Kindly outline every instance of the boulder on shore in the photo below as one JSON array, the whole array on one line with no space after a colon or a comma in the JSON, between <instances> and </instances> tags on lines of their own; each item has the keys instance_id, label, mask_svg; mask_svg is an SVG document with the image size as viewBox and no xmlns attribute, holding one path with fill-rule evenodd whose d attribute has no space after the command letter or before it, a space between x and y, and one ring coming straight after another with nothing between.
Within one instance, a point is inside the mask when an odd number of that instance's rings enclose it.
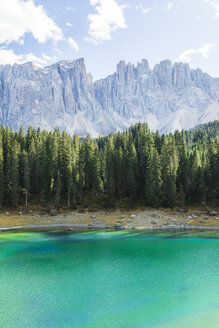
<instances>
[{"instance_id":1,"label":"boulder on shore","mask_svg":"<svg viewBox=\"0 0 219 328\"><path fill-rule=\"evenodd\" d=\"M121 224L117 222L115 225L116 230L117 229L121 229Z\"/></svg>"},{"instance_id":2,"label":"boulder on shore","mask_svg":"<svg viewBox=\"0 0 219 328\"><path fill-rule=\"evenodd\" d=\"M57 215L57 211L55 210L50 210L49 215L52 216L56 216Z\"/></svg>"},{"instance_id":3,"label":"boulder on shore","mask_svg":"<svg viewBox=\"0 0 219 328\"><path fill-rule=\"evenodd\" d=\"M217 212L215 211L210 211L208 214L211 216L216 216L217 214Z\"/></svg>"},{"instance_id":4,"label":"boulder on shore","mask_svg":"<svg viewBox=\"0 0 219 328\"><path fill-rule=\"evenodd\" d=\"M174 209L174 210L181 213L185 213L187 211L185 209L181 208L177 208L179 207L175 208Z\"/></svg>"},{"instance_id":5,"label":"boulder on shore","mask_svg":"<svg viewBox=\"0 0 219 328\"><path fill-rule=\"evenodd\" d=\"M156 220L152 220L151 223L151 224L155 224L153 225L157 224L157 221Z\"/></svg>"}]
</instances>

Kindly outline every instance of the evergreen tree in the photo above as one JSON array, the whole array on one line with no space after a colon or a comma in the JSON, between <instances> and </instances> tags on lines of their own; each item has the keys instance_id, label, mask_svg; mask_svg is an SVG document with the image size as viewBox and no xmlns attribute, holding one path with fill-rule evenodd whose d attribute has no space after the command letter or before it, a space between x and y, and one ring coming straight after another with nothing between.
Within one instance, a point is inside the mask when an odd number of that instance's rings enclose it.
<instances>
[{"instance_id":1,"label":"evergreen tree","mask_svg":"<svg viewBox=\"0 0 219 328\"><path fill-rule=\"evenodd\" d=\"M137 195L137 153L133 142L130 140L129 142L126 156L125 161L126 179L125 177L126 196L127 194L129 200L129 204L132 206L136 203Z\"/></svg>"},{"instance_id":2,"label":"evergreen tree","mask_svg":"<svg viewBox=\"0 0 219 328\"><path fill-rule=\"evenodd\" d=\"M105 145L105 181L107 196L107 205L113 207L115 204L115 185L114 166L114 150L113 139L109 137Z\"/></svg>"},{"instance_id":3,"label":"evergreen tree","mask_svg":"<svg viewBox=\"0 0 219 328\"><path fill-rule=\"evenodd\" d=\"M22 171L23 180L22 187L23 187L22 190L25 196L25 206L29 205L28 204L28 199L30 195L30 183L31 185L30 176L30 168L28 155L26 151L24 150L23 150L21 155Z\"/></svg>"},{"instance_id":4,"label":"evergreen tree","mask_svg":"<svg viewBox=\"0 0 219 328\"><path fill-rule=\"evenodd\" d=\"M145 198L147 206L158 207L160 204L161 182L161 169L160 158L157 149L153 148L151 148L149 157L148 162L148 166L146 171L145 186Z\"/></svg>"},{"instance_id":5,"label":"evergreen tree","mask_svg":"<svg viewBox=\"0 0 219 328\"><path fill-rule=\"evenodd\" d=\"M19 163L20 147L19 145L15 140L12 144L12 148L9 157L9 188L11 203L14 207L17 207L18 203L19 195Z\"/></svg>"}]
</instances>

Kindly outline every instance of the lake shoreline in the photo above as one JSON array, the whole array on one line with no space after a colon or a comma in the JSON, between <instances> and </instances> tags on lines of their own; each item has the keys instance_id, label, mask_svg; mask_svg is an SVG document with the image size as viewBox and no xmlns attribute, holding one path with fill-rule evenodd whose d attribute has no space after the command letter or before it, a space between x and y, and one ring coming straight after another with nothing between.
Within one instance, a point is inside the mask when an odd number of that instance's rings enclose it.
<instances>
[{"instance_id":1,"label":"lake shoreline","mask_svg":"<svg viewBox=\"0 0 219 328\"><path fill-rule=\"evenodd\" d=\"M160 226L154 227L156 226L146 227L127 227L125 226L117 228L114 226L107 226L93 227L88 224L58 224L56 225L53 224L49 225L38 225L20 226L0 227L0 233L7 232L37 232L57 230L64 231L73 231L71 232L78 231L103 231L108 230L119 231L123 230L124 231L146 231L144 232L151 231L161 232L166 231L219 231L219 226L206 226L192 225L166 226Z\"/></svg>"},{"instance_id":2,"label":"lake shoreline","mask_svg":"<svg viewBox=\"0 0 219 328\"><path fill-rule=\"evenodd\" d=\"M88 211L53 210L46 212L38 208L26 209L22 211L13 211L0 212L0 232L15 231L30 231L53 230L107 230L162 231L167 231L210 230L219 231L219 208L212 209L208 207L202 208L190 208L182 209L178 208L172 209L166 209L140 208L132 209L119 209Z\"/></svg>"}]
</instances>

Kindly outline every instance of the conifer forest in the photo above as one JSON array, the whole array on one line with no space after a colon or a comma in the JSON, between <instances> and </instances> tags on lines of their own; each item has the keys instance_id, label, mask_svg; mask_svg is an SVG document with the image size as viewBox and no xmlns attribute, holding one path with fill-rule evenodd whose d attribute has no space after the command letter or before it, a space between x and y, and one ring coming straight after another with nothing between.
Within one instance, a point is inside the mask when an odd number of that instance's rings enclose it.
<instances>
[{"instance_id":1,"label":"conifer forest","mask_svg":"<svg viewBox=\"0 0 219 328\"><path fill-rule=\"evenodd\" d=\"M130 207L140 204L153 207L170 207L189 204L202 205L208 203L218 205L219 201L219 121L214 121L191 130L182 132L176 131L167 135L151 132L145 124L139 123L124 132L120 132L96 139L92 139L88 136L83 139L76 135L72 137L65 132L61 132L57 129L52 132L37 130L30 127L25 134L22 127L19 132L14 132L7 127L1 126L0 131L0 207L15 207L21 204L27 205L35 199L43 203L49 202L58 208L64 205L72 208L83 204L86 195L92 195L93 199L101 195L103 202L103 206L113 207L117 203L123 201Z\"/></svg>"}]
</instances>

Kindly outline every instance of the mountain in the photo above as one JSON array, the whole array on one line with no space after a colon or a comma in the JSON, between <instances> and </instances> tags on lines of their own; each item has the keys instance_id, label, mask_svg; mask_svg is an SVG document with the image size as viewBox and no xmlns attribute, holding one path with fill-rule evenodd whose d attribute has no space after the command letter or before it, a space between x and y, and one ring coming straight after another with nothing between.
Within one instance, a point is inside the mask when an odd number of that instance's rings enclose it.
<instances>
[{"instance_id":1,"label":"mountain","mask_svg":"<svg viewBox=\"0 0 219 328\"><path fill-rule=\"evenodd\" d=\"M22 124L26 130L29 125L49 130L57 127L71 134L76 133L82 135L89 133L94 137L100 134L105 135L113 131L123 130L137 122L147 122L152 131L158 129L163 133L171 132L176 129L188 129L200 124L219 119L219 78L213 78L199 69L190 69L189 64L177 63L173 64L168 60L162 61L151 70L147 60L143 60L135 66L121 61L118 65L115 73L103 79L93 82L91 74L87 73L83 58L73 61L61 61L55 64L42 68L34 65L30 62L20 65L0 65L0 123L18 130Z\"/></svg>"}]
</instances>

